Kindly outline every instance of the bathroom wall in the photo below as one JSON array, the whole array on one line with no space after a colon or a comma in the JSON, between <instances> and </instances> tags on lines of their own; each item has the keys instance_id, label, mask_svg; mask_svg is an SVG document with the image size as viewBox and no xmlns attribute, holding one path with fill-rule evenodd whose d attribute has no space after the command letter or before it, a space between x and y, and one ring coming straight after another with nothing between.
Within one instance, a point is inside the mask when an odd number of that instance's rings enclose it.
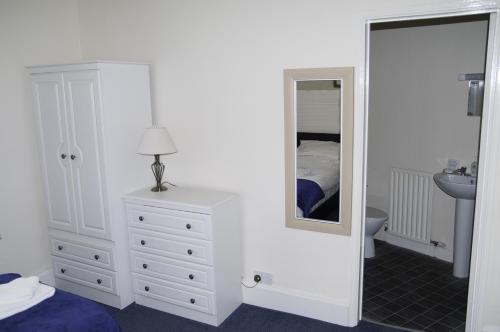
<instances>
[{"instance_id":1,"label":"bathroom wall","mask_svg":"<svg viewBox=\"0 0 500 332\"><path fill-rule=\"evenodd\" d=\"M370 96L369 132L368 143L367 204L389 211L389 186L390 168L395 167L435 173L445 168L448 158L458 159L462 165L469 167L478 150L480 123L480 117L470 117L466 115L467 103L467 83L457 81L458 73L476 73L484 71L487 21L371 31ZM438 257L452 261L454 219L454 199L444 193L434 185L432 239L446 243L446 249L435 252Z\"/></svg>"}]
</instances>

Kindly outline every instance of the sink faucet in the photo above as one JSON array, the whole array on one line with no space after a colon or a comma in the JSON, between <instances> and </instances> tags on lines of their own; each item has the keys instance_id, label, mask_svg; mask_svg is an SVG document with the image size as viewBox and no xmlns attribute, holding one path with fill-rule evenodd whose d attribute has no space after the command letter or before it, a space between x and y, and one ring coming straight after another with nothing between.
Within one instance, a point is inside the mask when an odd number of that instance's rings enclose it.
<instances>
[{"instance_id":1,"label":"sink faucet","mask_svg":"<svg viewBox=\"0 0 500 332\"><path fill-rule=\"evenodd\" d=\"M455 174L462 175L466 175L466 173L467 167L461 167L461 168L454 171L453 173Z\"/></svg>"}]
</instances>

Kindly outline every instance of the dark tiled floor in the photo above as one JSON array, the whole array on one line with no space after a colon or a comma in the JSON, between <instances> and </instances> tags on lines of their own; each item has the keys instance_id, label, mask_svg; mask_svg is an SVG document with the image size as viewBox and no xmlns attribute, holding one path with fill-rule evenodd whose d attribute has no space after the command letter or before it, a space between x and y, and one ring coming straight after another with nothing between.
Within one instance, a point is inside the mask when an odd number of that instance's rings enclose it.
<instances>
[{"instance_id":1,"label":"dark tiled floor","mask_svg":"<svg viewBox=\"0 0 500 332\"><path fill-rule=\"evenodd\" d=\"M363 315L365 319L422 331L465 331L465 324L468 284L468 279L459 279L452 276L452 264L421 254L376 240L376 257L369 259L365 259Z\"/></svg>"}]
</instances>

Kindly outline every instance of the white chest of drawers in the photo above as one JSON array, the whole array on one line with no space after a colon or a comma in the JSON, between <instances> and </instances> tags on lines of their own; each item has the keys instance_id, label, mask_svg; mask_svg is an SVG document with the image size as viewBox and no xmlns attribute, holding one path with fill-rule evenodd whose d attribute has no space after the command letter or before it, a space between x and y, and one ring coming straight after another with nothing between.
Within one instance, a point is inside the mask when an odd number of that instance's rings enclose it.
<instances>
[{"instance_id":1,"label":"white chest of drawers","mask_svg":"<svg viewBox=\"0 0 500 332\"><path fill-rule=\"evenodd\" d=\"M157 193L144 189L127 195L124 199L126 206L129 234L129 244L134 296L136 303L181 316L216 326L220 325L242 302L240 281L241 275L241 250L240 209L238 197L234 194L204 189L175 187L163 192Z\"/></svg>"}]
</instances>

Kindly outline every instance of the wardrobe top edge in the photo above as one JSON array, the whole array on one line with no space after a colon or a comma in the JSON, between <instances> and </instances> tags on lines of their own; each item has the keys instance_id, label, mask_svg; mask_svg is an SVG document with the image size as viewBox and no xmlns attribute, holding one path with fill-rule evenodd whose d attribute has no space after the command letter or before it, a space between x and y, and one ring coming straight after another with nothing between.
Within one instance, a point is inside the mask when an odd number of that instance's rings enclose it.
<instances>
[{"instance_id":1,"label":"wardrobe top edge","mask_svg":"<svg viewBox=\"0 0 500 332\"><path fill-rule=\"evenodd\" d=\"M134 62L121 61L99 60L89 61L69 63L58 64L44 65L38 65L26 66L26 69L30 71L30 73L41 73L55 71L67 71L79 69L83 70L88 69L98 69L105 65L125 65L150 66L150 63Z\"/></svg>"}]
</instances>

